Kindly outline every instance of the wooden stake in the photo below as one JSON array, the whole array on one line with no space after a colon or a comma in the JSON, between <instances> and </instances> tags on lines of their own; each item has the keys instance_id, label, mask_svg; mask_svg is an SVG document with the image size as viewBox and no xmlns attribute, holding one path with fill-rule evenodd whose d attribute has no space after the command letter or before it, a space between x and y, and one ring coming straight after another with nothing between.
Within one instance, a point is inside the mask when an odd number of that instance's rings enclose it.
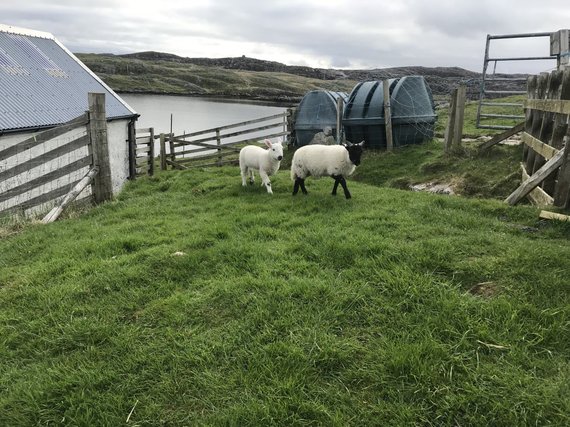
<instances>
[{"instance_id":1,"label":"wooden stake","mask_svg":"<svg viewBox=\"0 0 570 427\"><path fill-rule=\"evenodd\" d=\"M384 109L384 113L386 133L386 147L389 152L393 151L393 138L392 129L391 112L390 95L389 91L390 83L388 79L383 79L383 91Z\"/></svg>"}]
</instances>

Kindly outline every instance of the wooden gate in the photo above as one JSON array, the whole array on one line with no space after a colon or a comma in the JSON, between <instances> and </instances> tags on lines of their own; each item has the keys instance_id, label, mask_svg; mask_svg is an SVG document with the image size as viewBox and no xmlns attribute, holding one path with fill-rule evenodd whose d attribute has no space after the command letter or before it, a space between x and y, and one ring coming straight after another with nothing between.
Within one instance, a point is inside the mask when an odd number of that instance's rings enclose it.
<instances>
[{"instance_id":1,"label":"wooden gate","mask_svg":"<svg viewBox=\"0 0 570 427\"><path fill-rule=\"evenodd\" d=\"M522 138L524 143L522 169L522 184L505 201L511 204L515 204L527 195L537 205L553 205L564 208L569 208L570 188L570 129L568 123L570 119L570 68L563 71L554 71L549 74L544 72L538 76L529 77L527 86L528 98L525 102L526 115L525 128Z\"/></svg>"},{"instance_id":2,"label":"wooden gate","mask_svg":"<svg viewBox=\"0 0 570 427\"><path fill-rule=\"evenodd\" d=\"M241 146L258 141L265 138L285 137L291 134L291 121L292 111L290 109L282 113L247 121L176 136L167 134L160 134L160 149L161 169L166 170L168 165L177 169L186 169L194 167L220 166L230 164L236 164Z\"/></svg>"}]
</instances>

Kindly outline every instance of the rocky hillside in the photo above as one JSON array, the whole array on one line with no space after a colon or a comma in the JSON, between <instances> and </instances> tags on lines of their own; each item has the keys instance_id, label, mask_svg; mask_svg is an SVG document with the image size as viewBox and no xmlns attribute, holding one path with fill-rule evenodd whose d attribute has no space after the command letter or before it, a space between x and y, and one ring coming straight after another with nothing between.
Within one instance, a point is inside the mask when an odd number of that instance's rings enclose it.
<instances>
[{"instance_id":1,"label":"rocky hillside","mask_svg":"<svg viewBox=\"0 0 570 427\"><path fill-rule=\"evenodd\" d=\"M78 54L81 60L85 63L115 90L125 92L164 93L209 96L225 96L293 102L297 102L308 90L321 89L349 92L358 81L396 78L408 75L421 75L425 77L434 95L445 96L460 82L468 85L470 98L475 98L478 94L481 74L457 67L400 67L380 69L356 70L325 69L300 66L291 66L276 62L245 57L221 58L186 58L171 54L150 51L123 55L98 54ZM501 82L495 89L524 90L524 83L509 82Z\"/></svg>"}]
</instances>

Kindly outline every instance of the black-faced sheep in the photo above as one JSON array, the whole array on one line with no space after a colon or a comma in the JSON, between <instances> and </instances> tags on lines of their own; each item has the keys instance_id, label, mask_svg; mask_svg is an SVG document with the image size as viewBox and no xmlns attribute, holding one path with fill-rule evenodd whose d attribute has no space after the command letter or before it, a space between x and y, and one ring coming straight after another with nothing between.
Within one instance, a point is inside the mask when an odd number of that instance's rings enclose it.
<instances>
[{"instance_id":1,"label":"black-faced sheep","mask_svg":"<svg viewBox=\"0 0 570 427\"><path fill-rule=\"evenodd\" d=\"M308 193L303 182L307 176L319 177L328 176L332 177L335 181L331 195L336 195L338 185L341 184L346 198L351 198L351 195L347 187L345 178L351 175L360 163L363 150L364 141L358 144L334 145L309 145L298 148L293 157L291 169L291 178L294 182L293 196L297 194L300 187L304 195Z\"/></svg>"}]
</instances>

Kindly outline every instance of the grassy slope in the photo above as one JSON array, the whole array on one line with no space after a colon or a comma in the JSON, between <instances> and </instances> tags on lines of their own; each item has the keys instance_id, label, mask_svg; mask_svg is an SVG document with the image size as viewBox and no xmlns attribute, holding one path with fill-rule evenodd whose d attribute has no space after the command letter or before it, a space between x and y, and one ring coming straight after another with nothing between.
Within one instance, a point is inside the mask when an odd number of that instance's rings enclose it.
<instances>
[{"instance_id":1,"label":"grassy slope","mask_svg":"<svg viewBox=\"0 0 570 427\"><path fill-rule=\"evenodd\" d=\"M349 182L353 200L330 197L331 180L308 181L309 196L292 198L286 170L273 179L273 198L257 186L241 189L237 168L226 168L164 173L130 183L118 200L94 209L81 218L31 228L0 241L0 425L121 425L137 403L129 422L138 425L477 425L568 425L570 421L570 291L567 273L570 269L570 227L557 223L538 224L534 207L509 207L500 202L421 194ZM485 281L493 297L474 296L468 290Z\"/></svg>"},{"instance_id":2,"label":"grassy slope","mask_svg":"<svg viewBox=\"0 0 570 427\"><path fill-rule=\"evenodd\" d=\"M350 92L356 83L352 80L340 80L336 81L312 79L285 73L241 71L164 61L141 60L89 54L78 54L81 60L116 91L178 94L212 96L228 96L244 98L286 99L291 97L300 98L309 90L321 89Z\"/></svg>"}]
</instances>

